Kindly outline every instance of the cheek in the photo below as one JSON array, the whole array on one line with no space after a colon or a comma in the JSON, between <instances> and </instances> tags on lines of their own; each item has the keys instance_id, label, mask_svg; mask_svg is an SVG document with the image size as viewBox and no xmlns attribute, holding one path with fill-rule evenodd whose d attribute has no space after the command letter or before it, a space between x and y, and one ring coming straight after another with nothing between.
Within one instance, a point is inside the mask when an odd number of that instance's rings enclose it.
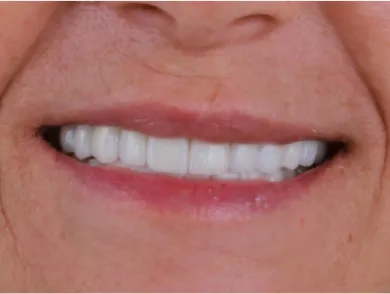
<instances>
[{"instance_id":1,"label":"cheek","mask_svg":"<svg viewBox=\"0 0 390 294\"><path fill-rule=\"evenodd\" d=\"M18 68L24 60L26 53L34 44L40 34L45 27L47 22L54 12L58 5L57 3L18 3L2 2L0 5L0 64L0 94L4 90L10 78L17 72Z\"/></svg>"},{"instance_id":2,"label":"cheek","mask_svg":"<svg viewBox=\"0 0 390 294\"><path fill-rule=\"evenodd\" d=\"M388 251L390 244L390 196L390 163L388 139L390 130L390 82L390 3L386 2L377 3L359 2L352 2L350 3L340 3L337 5L330 4L326 6L327 15L335 26L335 28L341 38L346 49L357 66L358 71L370 90L384 126L384 135L386 139L386 150L380 184L377 188L375 205L373 208L374 213L372 221L376 223L376 230L373 231L371 236L374 244L368 250L362 250L362 255L371 256L366 264L365 269L360 273L363 275L372 268L378 273L380 267L385 274L388 270L389 259L384 257L384 252ZM384 274L383 279L390 279Z\"/></svg>"},{"instance_id":3,"label":"cheek","mask_svg":"<svg viewBox=\"0 0 390 294\"><path fill-rule=\"evenodd\" d=\"M335 29L342 40L345 48L354 62L357 66L357 70L373 94L373 98L384 123L386 127L386 133L388 133L388 126L390 119L390 86L389 82L390 76L390 3L356 3L348 3L326 6L327 15L334 25Z\"/></svg>"}]
</instances>

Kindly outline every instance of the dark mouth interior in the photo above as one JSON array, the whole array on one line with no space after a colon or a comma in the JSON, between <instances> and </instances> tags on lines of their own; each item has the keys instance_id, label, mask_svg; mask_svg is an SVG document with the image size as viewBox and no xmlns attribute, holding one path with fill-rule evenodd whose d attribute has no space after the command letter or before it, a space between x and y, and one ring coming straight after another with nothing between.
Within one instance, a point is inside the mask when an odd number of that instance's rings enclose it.
<instances>
[{"instance_id":1,"label":"dark mouth interior","mask_svg":"<svg viewBox=\"0 0 390 294\"><path fill-rule=\"evenodd\" d=\"M58 152L63 153L60 142L60 132L61 126L45 126L39 129L39 134L41 137L47 144ZM338 155L342 153L346 153L348 150L348 146L346 143L338 141L331 141L327 143L327 152L326 156L323 161L309 168L303 167L298 167L297 172L299 174L316 167L332 159ZM72 156L73 155L67 155Z\"/></svg>"}]
</instances>

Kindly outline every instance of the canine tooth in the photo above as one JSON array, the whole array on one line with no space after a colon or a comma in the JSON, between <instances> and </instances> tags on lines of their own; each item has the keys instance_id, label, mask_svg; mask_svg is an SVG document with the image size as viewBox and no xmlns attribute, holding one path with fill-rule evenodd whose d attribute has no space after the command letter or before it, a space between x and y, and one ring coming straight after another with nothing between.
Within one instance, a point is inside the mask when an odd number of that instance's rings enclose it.
<instances>
[{"instance_id":1,"label":"canine tooth","mask_svg":"<svg viewBox=\"0 0 390 294\"><path fill-rule=\"evenodd\" d=\"M230 170L234 172L250 172L256 170L256 160L259 150L259 145L249 144L232 144L231 150L230 163Z\"/></svg>"},{"instance_id":2,"label":"canine tooth","mask_svg":"<svg viewBox=\"0 0 390 294\"><path fill-rule=\"evenodd\" d=\"M115 127L105 126L98 126L93 128L92 137L92 141L91 152L94 157L100 162L105 164L107 163L111 163L116 161L118 157L118 149L119 133L119 129Z\"/></svg>"},{"instance_id":3,"label":"canine tooth","mask_svg":"<svg viewBox=\"0 0 390 294\"><path fill-rule=\"evenodd\" d=\"M187 139L169 139L150 137L147 143L147 155L146 157L147 165L151 170L170 173L179 174L186 174L188 165L189 143Z\"/></svg>"},{"instance_id":4,"label":"canine tooth","mask_svg":"<svg viewBox=\"0 0 390 294\"><path fill-rule=\"evenodd\" d=\"M271 173L276 171L281 168L282 157L283 155L283 148L277 145L267 144L260 149L259 154L257 160L257 168L261 171L265 173Z\"/></svg>"},{"instance_id":5,"label":"canine tooth","mask_svg":"<svg viewBox=\"0 0 390 294\"><path fill-rule=\"evenodd\" d=\"M92 130L90 126L86 125L80 125L76 127L76 128L74 140L75 144L75 156L80 160L86 159L87 158L91 156L91 140Z\"/></svg>"},{"instance_id":6,"label":"canine tooth","mask_svg":"<svg viewBox=\"0 0 390 294\"><path fill-rule=\"evenodd\" d=\"M60 142L62 149L65 153L70 153L74 152L75 146L75 137L76 127L72 125L68 125L61 128L60 133Z\"/></svg>"},{"instance_id":7,"label":"canine tooth","mask_svg":"<svg viewBox=\"0 0 390 294\"><path fill-rule=\"evenodd\" d=\"M302 147L301 146L301 142L296 142L287 145L283 147L283 153L282 166L283 166L291 170L293 170L297 168L299 164L299 161Z\"/></svg>"},{"instance_id":8,"label":"canine tooth","mask_svg":"<svg viewBox=\"0 0 390 294\"><path fill-rule=\"evenodd\" d=\"M326 143L317 141L317 152L315 160L315 163L319 163L320 162L325 158L326 154L327 147Z\"/></svg>"},{"instance_id":9,"label":"canine tooth","mask_svg":"<svg viewBox=\"0 0 390 294\"><path fill-rule=\"evenodd\" d=\"M121 133L119 143L119 157L122 162L127 165L135 166L139 166L141 167L146 165L146 145L147 137L141 133L137 132L122 130Z\"/></svg>"},{"instance_id":10,"label":"canine tooth","mask_svg":"<svg viewBox=\"0 0 390 294\"><path fill-rule=\"evenodd\" d=\"M301 166L308 167L312 166L315 162L318 150L319 142L315 141L306 141L302 142L302 147L300 156L299 163Z\"/></svg>"},{"instance_id":11,"label":"canine tooth","mask_svg":"<svg viewBox=\"0 0 390 294\"><path fill-rule=\"evenodd\" d=\"M230 148L229 144L217 144L209 143L193 140L190 145L189 173L191 174L212 175L216 175L226 173L228 169Z\"/></svg>"}]
</instances>

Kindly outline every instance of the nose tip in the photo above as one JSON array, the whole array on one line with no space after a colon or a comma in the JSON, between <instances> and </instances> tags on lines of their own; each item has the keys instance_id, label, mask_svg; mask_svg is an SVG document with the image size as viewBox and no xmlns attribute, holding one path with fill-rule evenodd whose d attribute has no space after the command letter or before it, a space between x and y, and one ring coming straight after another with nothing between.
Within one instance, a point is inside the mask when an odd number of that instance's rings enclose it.
<instances>
[{"instance_id":1,"label":"nose tip","mask_svg":"<svg viewBox=\"0 0 390 294\"><path fill-rule=\"evenodd\" d=\"M126 3L133 6L134 10L140 7L145 11L148 10L148 15L143 15L146 17L166 20L157 24L160 26L159 31L163 31L171 39L172 43L187 49L212 48L220 46L225 46L232 43L243 42L261 38L269 32L275 27L287 21L297 14L302 4L299 2L135 2ZM107 3L107 4L119 8L125 6L126 2Z\"/></svg>"}]
</instances>

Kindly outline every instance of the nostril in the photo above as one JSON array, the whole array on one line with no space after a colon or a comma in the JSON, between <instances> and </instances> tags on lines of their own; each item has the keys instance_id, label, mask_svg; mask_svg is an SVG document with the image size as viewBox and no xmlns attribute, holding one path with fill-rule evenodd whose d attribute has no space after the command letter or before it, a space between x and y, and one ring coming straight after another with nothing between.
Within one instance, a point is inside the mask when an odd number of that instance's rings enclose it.
<instances>
[{"instance_id":1,"label":"nostril","mask_svg":"<svg viewBox=\"0 0 390 294\"><path fill-rule=\"evenodd\" d=\"M119 15L126 19L128 21L135 24L146 25L152 25L156 28L162 29L174 23L174 20L167 12L155 5L144 3L138 3L136 2L132 3L128 3L124 2L124 4L120 6L115 6ZM111 5L108 2L107 5Z\"/></svg>"},{"instance_id":2,"label":"nostril","mask_svg":"<svg viewBox=\"0 0 390 294\"><path fill-rule=\"evenodd\" d=\"M236 19L228 25L226 31L231 42L235 42L254 41L262 38L271 31L278 25L278 20L270 15L264 14L250 14L252 15L247 15L240 18Z\"/></svg>"},{"instance_id":3,"label":"nostril","mask_svg":"<svg viewBox=\"0 0 390 294\"><path fill-rule=\"evenodd\" d=\"M234 25L238 25L242 24L251 23L258 24L259 22L272 23L276 23L277 21L278 20L274 17L270 15L266 14L262 14L256 13L258 14L252 14L244 16L234 20L232 23Z\"/></svg>"},{"instance_id":4,"label":"nostril","mask_svg":"<svg viewBox=\"0 0 390 294\"><path fill-rule=\"evenodd\" d=\"M145 15L158 16L164 15L168 16L165 11L158 7L150 4L140 3L132 3L134 4L129 4L129 6L127 6L127 10L135 14L137 13Z\"/></svg>"}]
</instances>

